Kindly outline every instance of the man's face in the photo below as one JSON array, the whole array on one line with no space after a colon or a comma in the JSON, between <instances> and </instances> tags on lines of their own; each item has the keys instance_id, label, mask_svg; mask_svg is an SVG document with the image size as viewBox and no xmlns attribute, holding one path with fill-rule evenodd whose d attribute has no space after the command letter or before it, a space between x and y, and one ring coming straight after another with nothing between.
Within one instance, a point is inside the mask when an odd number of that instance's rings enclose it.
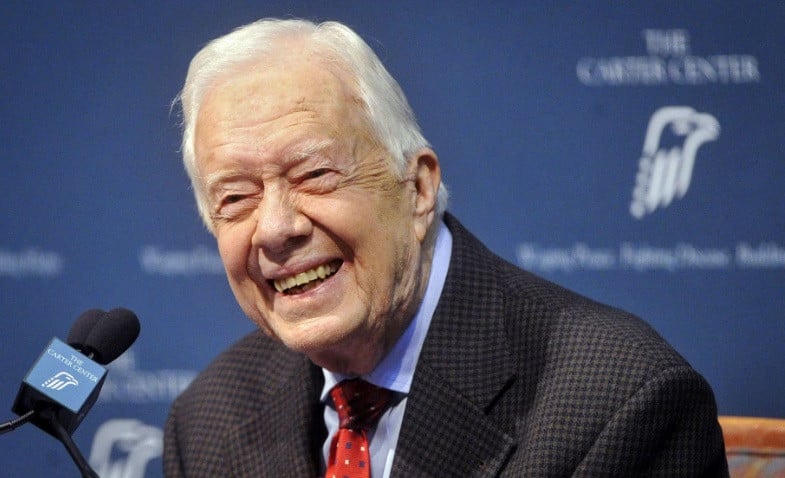
<instances>
[{"instance_id":1,"label":"man's face","mask_svg":"<svg viewBox=\"0 0 785 478\"><path fill-rule=\"evenodd\" d=\"M424 233L433 217L432 208L424 215L420 182L424 171L415 158L403 180L390 171L387 152L376 143L357 110L358 106L346 83L310 57L299 57L259 69L249 68L218 83L207 93L196 121L195 147L198 169L208 195L214 232L232 290L245 313L264 330L291 348L308 354L317 364L342 372L363 373L376 364L408 323L422 294L429 266L421 257ZM438 162L435 183L438 187Z\"/></svg>"}]
</instances>

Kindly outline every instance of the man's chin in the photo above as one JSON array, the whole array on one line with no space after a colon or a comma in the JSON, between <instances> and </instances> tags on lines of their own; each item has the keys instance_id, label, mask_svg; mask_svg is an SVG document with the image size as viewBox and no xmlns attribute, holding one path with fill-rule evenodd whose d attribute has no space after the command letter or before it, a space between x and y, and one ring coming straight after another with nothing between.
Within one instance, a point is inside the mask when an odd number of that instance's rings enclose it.
<instances>
[{"instance_id":1,"label":"man's chin","mask_svg":"<svg viewBox=\"0 0 785 478\"><path fill-rule=\"evenodd\" d=\"M374 341L364 338L358 339L359 334L356 328L348 328L344 330L326 326L331 322L327 320L323 323L313 323L306 327L293 330L280 331L277 337L288 349L304 354L317 365L331 371L349 375L369 373L378 361L375 357L380 354L373 345Z\"/></svg>"},{"instance_id":2,"label":"man's chin","mask_svg":"<svg viewBox=\"0 0 785 478\"><path fill-rule=\"evenodd\" d=\"M339 347L351 334L351 330L341 331L342 328L336 326L346 324L335 324L336 319L332 317L325 317L296 322L287 322L274 328L274 336L290 349L307 355L323 353L327 353L331 350Z\"/></svg>"}]
</instances>

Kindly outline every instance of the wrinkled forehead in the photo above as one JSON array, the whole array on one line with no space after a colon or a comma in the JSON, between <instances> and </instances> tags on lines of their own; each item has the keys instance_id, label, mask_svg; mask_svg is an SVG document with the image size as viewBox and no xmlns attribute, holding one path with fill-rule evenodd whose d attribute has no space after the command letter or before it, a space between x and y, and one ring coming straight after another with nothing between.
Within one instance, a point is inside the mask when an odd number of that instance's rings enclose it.
<instances>
[{"instance_id":1,"label":"wrinkled forehead","mask_svg":"<svg viewBox=\"0 0 785 478\"><path fill-rule=\"evenodd\" d=\"M228 144L251 141L257 152L280 146L276 139L285 137L288 141L301 140L313 133L321 139L328 138L335 140L335 147L353 149L361 142L377 148L380 144L368 126L361 104L346 73L312 52L294 51L292 55L250 63L230 73L225 74L206 92L196 121L195 148L198 169L211 153Z\"/></svg>"}]
</instances>

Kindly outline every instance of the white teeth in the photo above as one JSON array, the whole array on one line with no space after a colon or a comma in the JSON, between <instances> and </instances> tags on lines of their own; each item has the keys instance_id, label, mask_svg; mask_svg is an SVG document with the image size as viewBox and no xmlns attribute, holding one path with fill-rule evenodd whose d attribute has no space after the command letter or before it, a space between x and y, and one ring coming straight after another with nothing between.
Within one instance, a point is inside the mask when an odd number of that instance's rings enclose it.
<instances>
[{"instance_id":1,"label":"white teeth","mask_svg":"<svg viewBox=\"0 0 785 478\"><path fill-rule=\"evenodd\" d=\"M277 291L282 293L283 292L294 287L304 285L314 280L323 279L335 272L336 268L333 264L324 264L312 269L308 270L286 278L274 280L274 286Z\"/></svg>"},{"instance_id":2,"label":"white teeth","mask_svg":"<svg viewBox=\"0 0 785 478\"><path fill-rule=\"evenodd\" d=\"M311 280L308 278L308 274L304 273L300 273L295 276L295 279L296 285L301 285L305 284Z\"/></svg>"}]
</instances>

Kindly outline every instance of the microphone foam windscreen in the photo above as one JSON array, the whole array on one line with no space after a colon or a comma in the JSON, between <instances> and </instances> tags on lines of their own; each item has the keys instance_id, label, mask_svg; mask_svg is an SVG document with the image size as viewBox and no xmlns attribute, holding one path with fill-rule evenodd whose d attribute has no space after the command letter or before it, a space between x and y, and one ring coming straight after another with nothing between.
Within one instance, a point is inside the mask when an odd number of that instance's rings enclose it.
<instances>
[{"instance_id":1,"label":"microphone foam windscreen","mask_svg":"<svg viewBox=\"0 0 785 478\"><path fill-rule=\"evenodd\" d=\"M107 312L100 309L89 309L82 313L76 320L69 331L67 338L67 343L73 347L80 350L84 350L85 343L90 333L99 321L106 316Z\"/></svg>"},{"instance_id":2,"label":"microphone foam windscreen","mask_svg":"<svg viewBox=\"0 0 785 478\"><path fill-rule=\"evenodd\" d=\"M69 343L84 352L93 354L93 360L103 365L110 363L128 349L138 337L140 330L140 323L135 313L125 308L115 308L99 316L97 320L90 313L88 319L84 320L84 325L80 325L77 331L72 330L76 339L84 338L76 343L71 341L71 333L69 333ZM76 323L73 328L78 328ZM89 314L85 312L83 316Z\"/></svg>"}]
</instances>

